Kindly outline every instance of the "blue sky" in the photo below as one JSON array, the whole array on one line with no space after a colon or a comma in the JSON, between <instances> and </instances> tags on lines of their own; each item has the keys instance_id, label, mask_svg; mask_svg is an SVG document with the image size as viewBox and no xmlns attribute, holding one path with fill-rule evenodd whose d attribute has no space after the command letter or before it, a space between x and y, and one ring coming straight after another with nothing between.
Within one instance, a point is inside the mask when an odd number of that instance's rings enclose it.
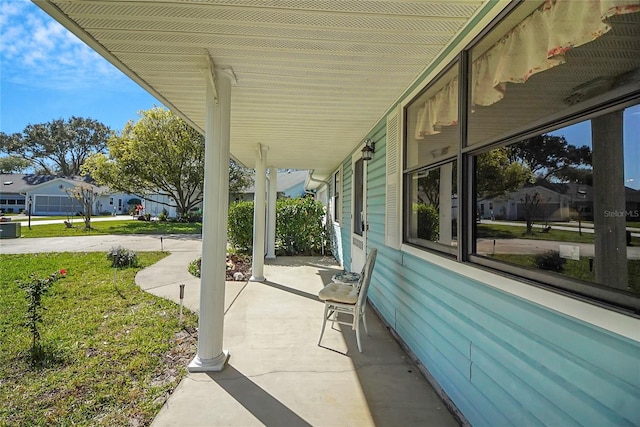
<instances>
[{"instance_id":1,"label":"blue sky","mask_svg":"<svg viewBox=\"0 0 640 427\"><path fill-rule=\"evenodd\" d=\"M137 120L139 112L162 104L28 0L0 0L0 131L10 134L23 131L28 124L44 123L59 118L65 119L76 116L95 119L115 130L121 130L128 120Z\"/></svg>"},{"instance_id":2,"label":"blue sky","mask_svg":"<svg viewBox=\"0 0 640 427\"><path fill-rule=\"evenodd\" d=\"M631 188L640 189L640 131L640 105L635 105L624 110L624 118L623 138L624 142L624 173L625 185ZM586 145L592 148L592 142L591 125L589 121L584 121L571 126L566 127L549 133L555 135L564 136L570 145L579 146Z\"/></svg>"}]
</instances>

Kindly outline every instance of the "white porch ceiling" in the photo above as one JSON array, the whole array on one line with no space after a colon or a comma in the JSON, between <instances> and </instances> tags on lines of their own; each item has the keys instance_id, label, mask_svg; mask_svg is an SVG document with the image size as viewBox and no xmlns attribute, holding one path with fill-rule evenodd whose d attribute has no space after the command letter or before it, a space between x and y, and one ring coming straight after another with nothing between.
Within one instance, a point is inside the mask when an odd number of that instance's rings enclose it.
<instances>
[{"instance_id":1,"label":"white porch ceiling","mask_svg":"<svg viewBox=\"0 0 640 427\"><path fill-rule=\"evenodd\" d=\"M314 169L316 178L325 178L355 148L386 111L468 21L485 1L478 0L430 1L414 0L285 0L167 1L33 0L42 8L161 101L202 131L205 127L205 71L209 55L218 67L232 67L238 82L232 89L231 116L231 154L250 168L254 165L257 143L269 146L268 165L283 168Z\"/></svg>"}]
</instances>

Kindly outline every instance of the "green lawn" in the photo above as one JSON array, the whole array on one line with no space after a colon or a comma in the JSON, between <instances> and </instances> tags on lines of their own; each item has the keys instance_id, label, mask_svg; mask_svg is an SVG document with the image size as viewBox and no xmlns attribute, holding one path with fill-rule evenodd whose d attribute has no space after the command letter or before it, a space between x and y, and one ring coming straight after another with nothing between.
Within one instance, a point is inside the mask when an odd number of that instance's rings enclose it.
<instances>
[{"instance_id":1,"label":"green lawn","mask_svg":"<svg viewBox=\"0 0 640 427\"><path fill-rule=\"evenodd\" d=\"M589 259L581 256L580 260L571 260L567 259L564 270L562 274L574 278L590 282L595 282L595 272L589 270ZM537 268L534 262L535 255L495 254L489 256L489 257L503 261L536 269ZM634 291L640 293L640 260L628 260L628 267L629 286Z\"/></svg>"},{"instance_id":2,"label":"green lawn","mask_svg":"<svg viewBox=\"0 0 640 427\"><path fill-rule=\"evenodd\" d=\"M156 222L133 220L118 220L114 221L92 222L92 230L85 230L82 221L73 222L76 228L68 228L63 224L52 224L32 226L30 231L24 224L21 228L22 232L22 237L57 237L116 234L201 234L202 228L202 223L162 222Z\"/></svg>"},{"instance_id":3,"label":"green lawn","mask_svg":"<svg viewBox=\"0 0 640 427\"><path fill-rule=\"evenodd\" d=\"M581 243L594 243L594 233L585 233L580 235L576 226L576 231L560 230L553 228L548 232L544 233L538 228L533 228L531 235L526 234L526 227L522 226L517 226L503 225L495 224L477 224L477 237L488 239L509 239L514 238L538 240L544 240ZM632 245L636 246L640 246L640 238L636 237L632 237Z\"/></svg>"},{"instance_id":4,"label":"green lawn","mask_svg":"<svg viewBox=\"0 0 640 427\"><path fill-rule=\"evenodd\" d=\"M169 395L186 373L186 365L195 353L197 319L195 314L186 311L182 325L178 318L179 309L176 304L144 292L135 285L134 277L139 268L118 270L114 285L114 271L104 253L49 253L21 255L0 255L0 385L0 425L30 426L35 425L103 425L108 426L149 425ZM57 281L43 299L44 321L40 329L42 346L47 357L36 367L31 366L28 359L31 335L24 325L26 304L24 291L18 287L16 280L25 281L31 272L42 278L63 268L67 270L67 277ZM152 265L167 254L157 252L138 253L141 266Z\"/></svg>"}]
</instances>

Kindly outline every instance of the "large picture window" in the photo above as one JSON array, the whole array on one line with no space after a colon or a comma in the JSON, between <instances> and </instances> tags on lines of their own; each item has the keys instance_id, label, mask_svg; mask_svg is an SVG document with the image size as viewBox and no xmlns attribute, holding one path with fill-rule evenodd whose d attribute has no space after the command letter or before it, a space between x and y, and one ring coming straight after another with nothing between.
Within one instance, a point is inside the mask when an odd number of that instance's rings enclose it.
<instances>
[{"instance_id":1,"label":"large picture window","mask_svg":"<svg viewBox=\"0 0 640 427\"><path fill-rule=\"evenodd\" d=\"M576 124L538 135L477 155L475 172L478 222L476 228L476 253L486 258L525 268L520 274L533 278L542 278L539 272L588 284L596 284L612 289L640 294L640 183L637 178L640 174L640 104L616 111L607 112Z\"/></svg>"},{"instance_id":2,"label":"large picture window","mask_svg":"<svg viewBox=\"0 0 640 427\"><path fill-rule=\"evenodd\" d=\"M404 112L403 243L458 255L458 261L469 261L588 298L634 310L640 310L640 54L640 3L629 0L587 1L553 0L520 2L467 50L461 53L462 70L457 64L444 71L407 105ZM458 93L464 88L464 114L460 114Z\"/></svg>"},{"instance_id":3,"label":"large picture window","mask_svg":"<svg viewBox=\"0 0 640 427\"><path fill-rule=\"evenodd\" d=\"M633 307L640 292L640 188L637 181L640 170L640 108L637 104L640 87L640 18L640 5L623 1L601 2L576 2L556 0L534 7L530 4L517 8L470 51L470 80L467 147L499 143L498 147L474 153L475 211L477 220L474 239L474 260L505 271L602 300Z\"/></svg>"}]
</instances>

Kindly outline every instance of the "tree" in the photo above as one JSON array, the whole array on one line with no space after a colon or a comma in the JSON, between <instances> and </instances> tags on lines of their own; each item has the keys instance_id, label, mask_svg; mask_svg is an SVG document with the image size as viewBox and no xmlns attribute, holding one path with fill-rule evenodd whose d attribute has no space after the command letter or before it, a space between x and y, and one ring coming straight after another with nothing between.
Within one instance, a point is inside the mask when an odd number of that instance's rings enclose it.
<instances>
[{"instance_id":1,"label":"tree","mask_svg":"<svg viewBox=\"0 0 640 427\"><path fill-rule=\"evenodd\" d=\"M13 173L20 173L31 166L31 162L19 156L13 155L8 156L0 157L0 173L6 174Z\"/></svg>"},{"instance_id":2,"label":"tree","mask_svg":"<svg viewBox=\"0 0 640 427\"><path fill-rule=\"evenodd\" d=\"M537 175L544 180L562 180L565 176L574 174L576 169L591 165L591 149L587 146L577 147L569 144L563 136L559 136L544 134L523 140L513 145L509 146L509 155L511 162L518 162L527 166L533 174Z\"/></svg>"},{"instance_id":3,"label":"tree","mask_svg":"<svg viewBox=\"0 0 640 427\"><path fill-rule=\"evenodd\" d=\"M135 123L129 122L120 135L113 135L108 142L109 155L97 154L88 159L83 170L100 184L109 186L111 189L139 195L162 193L172 198L181 216L187 216L189 211L200 204L203 198L204 166L204 137L180 118L164 108L154 108L140 113L140 119ZM239 192L248 182L245 176L247 172L238 167L232 170L234 182L229 187ZM163 203L168 206L173 206L168 203Z\"/></svg>"},{"instance_id":4,"label":"tree","mask_svg":"<svg viewBox=\"0 0 640 427\"><path fill-rule=\"evenodd\" d=\"M536 184L556 190L553 184L571 182L592 183L593 177L592 166L592 150L585 145L579 147L569 144L564 137L546 134L542 134L519 142L508 147L510 160L514 163L519 163L529 168L536 177ZM527 234L531 234L533 219L537 212L540 204L545 203L538 192L525 193L522 200L527 228Z\"/></svg>"},{"instance_id":5,"label":"tree","mask_svg":"<svg viewBox=\"0 0 640 427\"><path fill-rule=\"evenodd\" d=\"M489 199L501 196L507 193L519 190L523 186L531 179L531 170L525 165L519 162L510 161L508 154L508 148L502 147L490 151L477 156L476 171L477 192L479 196Z\"/></svg>"},{"instance_id":6,"label":"tree","mask_svg":"<svg viewBox=\"0 0 640 427\"><path fill-rule=\"evenodd\" d=\"M82 212L81 210L86 230L91 229L91 225L92 207L94 202L101 193L96 187L90 184L79 184L71 188L65 190L69 197L78 201L82 207Z\"/></svg>"},{"instance_id":7,"label":"tree","mask_svg":"<svg viewBox=\"0 0 640 427\"><path fill-rule=\"evenodd\" d=\"M542 197L540 193L536 191L530 193L524 193L521 199L525 212L526 228L526 234L531 236L532 232L533 218L537 213L539 205L543 202Z\"/></svg>"},{"instance_id":8,"label":"tree","mask_svg":"<svg viewBox=\"0 0 640 427\"><path fill-rule=\"evenodd\" d=\"M251 171L240 164L231 159L230 161L229 178L229 194L234 196L239 194L243 192L243 190L253 184L253 175Z\"/></svg>"},{"instance_id":9,"label":"tree","mask_svg":"<svg viewBox=\"0 0 640 427\"><path fill-rule=\"evenodd\" d=\"M434 206L436 210L439 208L440 188L440 168L430 170L418 178L418 202L429 204ZM425 201L422 196L427 199Z\"/></svg>"},{"instance_id":10,"label":"tree","mask_svg":"<svg viewBox=\"0 0 640 427\"><path fill-rule=\"evenodd\" d=\"M41 124L29 124L22 133L15 133L11 135L0 132L0 150L8 154L19 157L27 161L36 169L49 175L70 176L79 175L83 164L87 158L96 153L104 152L106 143L112 132L110 128L99 122L90 118L72 117L67 120L60 119Z\"/></svg>"}]
</instances>

